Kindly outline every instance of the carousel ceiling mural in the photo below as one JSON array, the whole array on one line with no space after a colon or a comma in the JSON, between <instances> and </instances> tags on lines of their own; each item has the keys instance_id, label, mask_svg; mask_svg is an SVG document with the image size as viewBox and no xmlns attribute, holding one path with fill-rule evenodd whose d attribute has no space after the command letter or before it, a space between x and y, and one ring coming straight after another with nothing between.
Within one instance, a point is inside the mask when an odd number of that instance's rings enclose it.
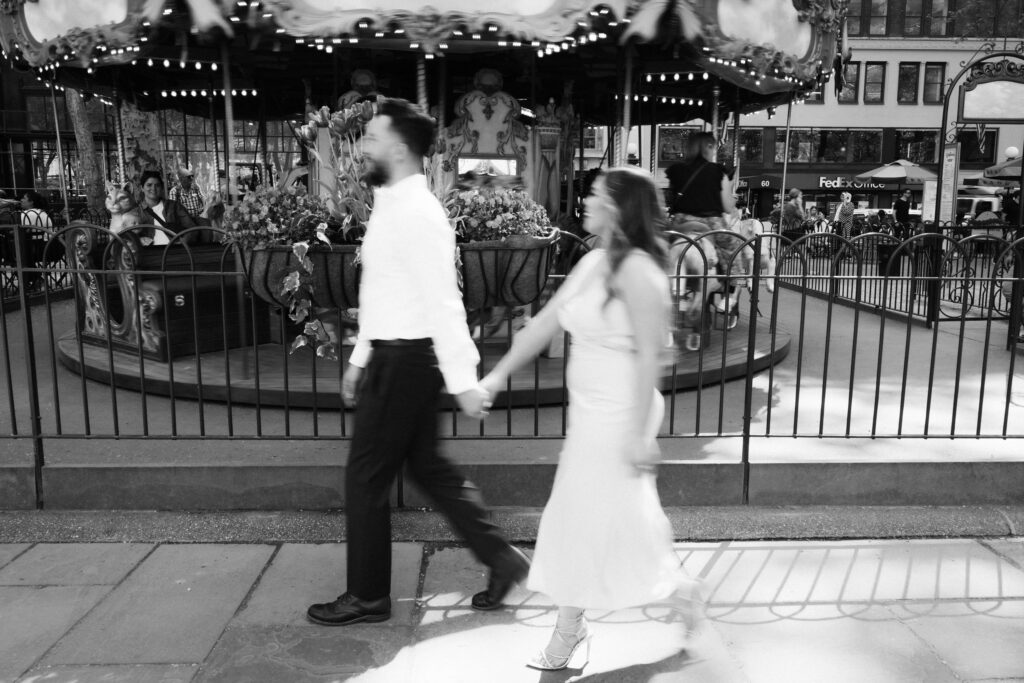
<instances>
[{"instance_id":1,"label":"carousel ceiling mural","mask_svg":"<svg viewBox=\"0 0 1024 683\"><path fill-rule=\"evenodd\" d=\"M614 120L616 96L622 97L624 65L629 59L634 86L627 89L639 108L633 123L709 118L713 90L717 88L720 115L732 111L752 111L803 97L829 78L845 18L847 0L508 0L496 4L473 0L263 0L0 0L0 44L16 68L35 71L42 80L103 95L130 98L143 108L177 108L205 113L230 81L231 90L275 94L260 99L260 116L286 116L300 111L311 86L315 99L328 100L347 88L348 76L360 68L374 71L384 94L415 98L418 61L427 60L432 97L446 87L452 103L480 67L501 70L512 93L530 103L561 95L567 82L572 82L578 110L594 122ZM256 117L255 107L242 107L235 116Z\"/></svg>"}]
</instances>

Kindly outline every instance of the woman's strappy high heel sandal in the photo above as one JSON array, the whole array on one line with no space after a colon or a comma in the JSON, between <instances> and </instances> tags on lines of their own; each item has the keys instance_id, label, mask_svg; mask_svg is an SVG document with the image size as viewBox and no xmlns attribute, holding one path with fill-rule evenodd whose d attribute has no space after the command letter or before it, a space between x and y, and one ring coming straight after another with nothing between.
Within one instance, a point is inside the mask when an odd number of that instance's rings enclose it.
<instances>
[{"instance_id":1,"label":"woman's strappy high heel sandal","mask_svg":"<svg viewBox=\"0 0 1024 683\"><path fill-rule=\"evenodd\" d=\"M567 650L567 653L556 653L551 651L551 645L537 653L527 666L538 670L553 671L563 670L569 665L580 646L586 643L587 657L589 659L591 636L586 619L581 616L577 625L570 629L555 627L553 639L561 649Z\"/></svg>"}]
</instances>

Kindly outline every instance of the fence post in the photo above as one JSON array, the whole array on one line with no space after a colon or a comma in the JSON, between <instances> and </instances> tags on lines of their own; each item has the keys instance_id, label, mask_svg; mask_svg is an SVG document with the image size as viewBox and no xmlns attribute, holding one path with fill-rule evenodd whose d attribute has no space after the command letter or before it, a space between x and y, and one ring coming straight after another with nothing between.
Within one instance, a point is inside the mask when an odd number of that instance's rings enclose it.
<instances>
[{"instance_id":1,"label":"fence post","mask_svg":"<svg viewBox=\"0 0 1024 683\"><path fill-rule=\"evenodd\" d=\"M36 509L42 509L44 504L42 475L44 464L44 456L41 432L41 417L39 407L38 384L31 313L25 270L23 242L28 236L24 234L25 229L19 226L13 230L14 235L15 257L19 289L19 301L22 314L29 398L30 423L33 448L33 455ZM29 263L27 267L31 268L35 264Z\"/></svg>"},{"instance_id":2,"label":"fence post","mask_svg":"<svg viewBox=\"0 0 1024 683\"><path fill-rule=\"evenodd\" d=\"M756 341L761 262L761 246L764 235L757 235L753 244L754 250L751 279L748 325L747 353L744 392L744 405L742 421L742 449L741 454L742 472L742 505L749 505L750 466L749 457L751 433L755 345Z\"/></svg>"}]
</instances>

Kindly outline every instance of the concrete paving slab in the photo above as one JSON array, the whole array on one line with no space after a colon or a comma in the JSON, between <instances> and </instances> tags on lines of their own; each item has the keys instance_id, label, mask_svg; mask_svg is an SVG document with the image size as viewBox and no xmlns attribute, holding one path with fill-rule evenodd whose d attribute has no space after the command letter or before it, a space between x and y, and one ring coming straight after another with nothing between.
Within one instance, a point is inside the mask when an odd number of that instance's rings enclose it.
<instances>
[{"instance_id":1,"label":"concrete paving slab","mask_svg":"<svg viewBox=\"0 0 1024 683\"><path fill-rule=\"evenodd\" d=\"M392 676L391 681L417 681L419 676L412 676L408 659L396 660L398 654L412 642L413 634L409 626L385 626L378 624L331 628L308 626L241 627L228 629L195 678L195 683L238 683L298 683L348 680L363 672L380 667L386 668Z\"/></svg>"},{"instance_id":2,"label":"concrete paving slab","mask_svg":"<svg viewBox=\"0 0 1024 683\"><path fill-rule=\"evenodd\" d=\"M892 609L917 636L924 640L961 678L966 680L1024 678L1024 600L994 600L951 603L912 604L893 606Z\"/></svg>"},{"instance_id":3,"label":"concrete paving slab","mask_svg":"<svg viewBox=\"0 0 1024 683\"><path fill-rule=\"evenodd\" d=\"M244 608L232 623L233 626L290 626L309 625L305 611L311 603L330 601L346 590L347 544L284 544L280 549ZM423 552L422 543L392 543L392 619L375 626L412 625Z\"/></svg>"},{"instance_id":4,"label":"concrete paving slab","mask_svg":"<svg viewBox=\"0 0 1024 683\"><path fill-rule=\"evenodd\" d=\"M481 578L466 548L443 549L431 555L424 581L421 602L422 615L412 655L418 682L431 683L494 681L498 683L555 680L577 675L588 681L727 681L731 683L744 680L713 633L693 644L695 648L682 651L683 641L677 625L667 623L668 609L657 606L611 612L589 610L593 636L589 657L581 650L565 673L543 674L524 665L546 643L555 622L556 608L546 596L518 587L510 594L506 609L489 613L475 612L467 606L469 598L477 588L468 588ZM386 667L375 673L382 675L388 671ZM451 661L460 663L453 669Z\"/></svg>"},{"instance_id":5,"label":"concrete paving slab","mask_svg":"<svg viewBox=\"0 0 1024 683\"><path fill-rule=\"evenodd\" d=\"M713 606L708 610L716 630L721 633L726 645L748 679L754 683L800 682L861 683L868 681L950 683L961 680L915 634L882 606L874 606L852 618L840 605L801 605L788 608L770 607Z\"/></svg>"},{"instance_id":6,"label":"concrete paving slab","mask_svg":"<svg viewBox=\"0 0 1024 683\"><path fill-rule=\"evenodd\" d=\"M692 572L706 575L710 601L719 604L772 605L777 604L874 603L896 600L923 600L995 597L1015 597L1024 595L1024 572L974 540L937 540L912 541L817 541L770 543L747 542L711 544L693 544L687 553L685 566Z\"/></svg>"},{"instance_id":7,"label":"concrete paving slab","mask_svg":"<svg viewBox=\"0 0 1024 683\"><path fill-rule=\"evenodd\" d=\"M19 677L48 650L80 619L107 595L110 590L108 586L74 586L70 587L0 587L0 603L3 607L0 622L0 682L6 683Z\"/></svg>"},{"instance_id":8,"label":"concrete paving slab","mask_svg":"<svg viewBox=\"0 0 1024 683\"><path fill-rule=\"evenodd\" d=\"M51 667L34 669L20 679L17 683L191 683L198 666L193 664L171 664L167 665L131 665L76 667Z\"/></svg>"},{"instance_id":9,"label":"concrete paving slab","mask_svg":"<svg viewBox=\"0 0 1024 683\"><path fill-rule=\"evenodd\" d=\"M32 545L28 543L10 543L8 544L0 544L0 569L26 551Z\"/></svg>"},{"instance_id":10,"label":"concrete paving slab","mask_svg":"<svg viewBox=\"0 0 1024 683\"><path fill-rule=\"evenodd\" d=\"M981 540L980 543L989 548L1010 563L1021 569L1024 569L1024 538L1016 538L1014 539L989 539Z\"/></svg>"},{"instance_id":11,"label":"concrete paving slab","mask_svg":"<svg viewBox=\"0 0 1024 683\"><path fill-rule=\"evenodd\" d=\"M266 545L166 545L158 548L95 610L74 628L45 658L44 664L200 663L211 650L272 554L274 547Z\"/></svg>"},{"instance_id":12,"label":"concrete paving slab","mask_svg":"<svg viewBox=\"0 0 1024 683\"><path fill-rule=\"evenodd\" d=\"M153 549L152 544L38 544L0 570L0 585L70 585L117 584Z\"/></svg>"}]
</instances>

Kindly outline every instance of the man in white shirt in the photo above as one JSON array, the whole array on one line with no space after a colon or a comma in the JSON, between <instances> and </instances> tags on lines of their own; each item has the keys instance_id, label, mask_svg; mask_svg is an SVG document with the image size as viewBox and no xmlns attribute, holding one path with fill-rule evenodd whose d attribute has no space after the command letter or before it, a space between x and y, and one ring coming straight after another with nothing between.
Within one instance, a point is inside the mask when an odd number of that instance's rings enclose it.
<instances>
[{"instance_id":1,"label":"man in white shirt","mask_svg":"<svg viewBox=\"0 0 1024 683\"><path fill-rule=\"evenodd\" d=\"M362 248L358 338L342 381L342 396L356 411L345 485L348 590L332 602L311 605L306 613L311 621L329 626L384 621L390 617L391 545L389 493L405 462L410 476L428 493L466 541L477 558L491 569L487 589L473 596L472 607L481 610L497 609L513 585L526 578L530 563L489 520L479 492L437 449L437 416L443 384L468 416L483 417L487 395L478 388L476 368L480 357L469 334L455 269L455 238L442 206L428 189L422 161L434 139L435 123L403 100L383 100L362 138L366 181L378 187Z\"/></svg>"}]
</instances>

